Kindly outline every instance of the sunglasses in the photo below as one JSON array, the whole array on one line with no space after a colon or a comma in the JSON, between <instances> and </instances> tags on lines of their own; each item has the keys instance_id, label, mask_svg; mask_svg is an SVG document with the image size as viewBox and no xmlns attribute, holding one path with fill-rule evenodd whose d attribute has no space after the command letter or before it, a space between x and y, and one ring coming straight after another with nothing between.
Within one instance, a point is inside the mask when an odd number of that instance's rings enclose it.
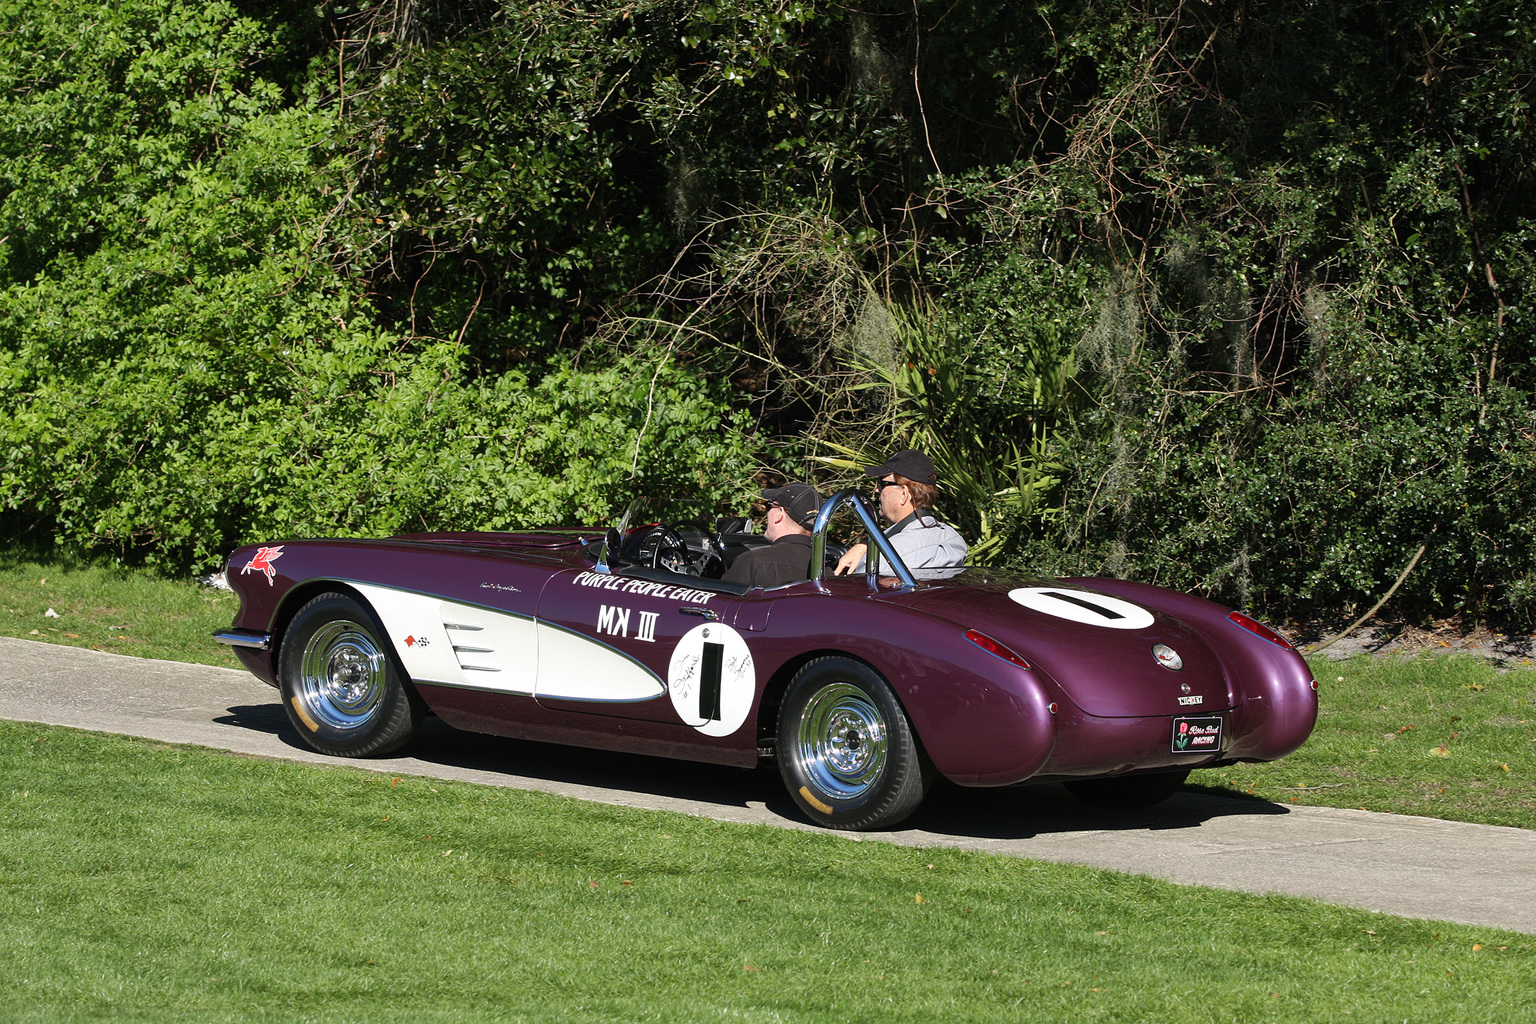
<instances>
[{"instance_id":1,"label":"sunglasses","mask_svg":"<svg viewBox=\"0 0 1536 1024\"><path fill-rule=\"evenodd\" d=\"M879 480L874 487L877 494L887 487L898 486L902 486L901 482L892 480L893 481Z\"/></svg>"}]
</instances>

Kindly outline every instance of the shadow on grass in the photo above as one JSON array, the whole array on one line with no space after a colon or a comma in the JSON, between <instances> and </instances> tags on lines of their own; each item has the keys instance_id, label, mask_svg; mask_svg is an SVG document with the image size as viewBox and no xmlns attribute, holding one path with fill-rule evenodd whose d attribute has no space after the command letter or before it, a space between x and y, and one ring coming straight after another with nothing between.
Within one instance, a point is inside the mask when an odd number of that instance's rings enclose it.
<instances>
[{"instance_id":1,"label":"shadow on grass","mask_svg":"<svg viewBox=\"0 0 1536 1024\"><path fill-rule=\"evenodd\" d=\"M490 783L519 787L526 781L537 781L544 790L601 790L614 795L613 803L643 803L624 796L663 798L688 805L692 814L742 817L724 813L760 806L766 813L761 820L810 824L788 796L776 768L744 769L462 732L431 717L408 747L395 754L354 763L379 769L391 765L404 772L420 771L412 764L471 772L491 777ZM1149 809L1115 810L1084 806L1057 784L982 789L961 787L940 779L919 811L887 833L893 835L1017 840L1052 834L1196 828L1212 819L1237 815L1265 816L1289 813L1289 808L1250 796L1191 786ZM292 748L308 751L278 704L235 706L218 723L270 734Z\"/></svg>"}]
</instances>

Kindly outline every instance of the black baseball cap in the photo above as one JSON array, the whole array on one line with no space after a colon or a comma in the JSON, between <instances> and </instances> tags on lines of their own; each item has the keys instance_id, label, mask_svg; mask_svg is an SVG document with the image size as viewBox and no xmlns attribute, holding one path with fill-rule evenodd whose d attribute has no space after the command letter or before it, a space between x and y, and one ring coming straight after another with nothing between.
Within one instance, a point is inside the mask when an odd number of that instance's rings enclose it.
<instances>
[{"instance_id":1,"label":"black baseball cap","mask_svg":"<svg viewBox=\"0 0 1536 1024\"><path fill-rule=\"evenodd\" d=\"M895 453L881 465L869 468L864 471L866 476L878 478L891 474L902 476L911 480L932 485L937 485L937 476L934 464L930 458L922 452L914 449L907 449Z\"/></svg>"},{"instance_id":2,"label":"black baseball cap","mask_svg":"<svg viewBox=\"0 0 1536 1024\"><path fill-rule=\"evenodd\" d=\"M779 488L763 489L760 493L763 499L787 509L793 521L810 530L821 505L821 498L816 489L802 482L792 481Z\"/></svg>"}]
</instances>

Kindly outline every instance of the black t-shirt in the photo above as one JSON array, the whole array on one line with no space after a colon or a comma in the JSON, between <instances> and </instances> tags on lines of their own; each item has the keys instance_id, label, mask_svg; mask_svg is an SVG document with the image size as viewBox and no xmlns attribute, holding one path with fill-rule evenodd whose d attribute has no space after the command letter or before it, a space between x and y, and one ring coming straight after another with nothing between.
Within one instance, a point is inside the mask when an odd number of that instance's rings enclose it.
<instances>
[{"instance_id":1,"label":"black t-shirt","mask_svg":"<svg viewBox=\"0 0 1536 1024\"><path fill-rule=\"evenodd\" d=\"M725 581L746 584L750 586L773 587L809 579L812 550L812 539L810 535L792 534L780 537L770 545L750 550L737 557L723 577Z\"/></svg>"}]
</instances>

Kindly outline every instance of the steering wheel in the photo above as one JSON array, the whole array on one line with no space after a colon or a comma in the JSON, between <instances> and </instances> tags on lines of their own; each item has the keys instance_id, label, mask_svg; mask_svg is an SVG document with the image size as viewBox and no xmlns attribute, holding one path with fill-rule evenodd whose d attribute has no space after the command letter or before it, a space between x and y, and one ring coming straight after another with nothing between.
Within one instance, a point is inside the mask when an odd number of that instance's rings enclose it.
<instances>
[{"instance_id":1,"label":"steering wheel","mask_svg":"<svg viewBox=\"0 0 1536 1024\"><path fill-rule=\"evenodd\" d=\"M697 560L697 574L704 577L719 578L723 575L727 567L726 551L717 534L706 527L700 530L707 549Z\"/></svg>"},{"instance_id":2,"label":"steering wheel","mask_svg":"<svg viewBox=\"0 0 1536 1024\"><path fill-rule=\"evenodd\" d=\"M825 546L824 559L824 565L827 570L833 570L848 549L845 545L829 541Z\"/></svg>"},{"instance_id":3,"label":"steering wheel","mask_svg":"<svg viewBox=\"0 0 1536 1024\"><path fill-rule=\"evenodd\" d=\"M635 552L636 560L654 569L663 569L676 573L699 576L699 568L695 566L685 542L674 527L663 524L657 524L648 528L626 547Z\"/></svg>"}]
</instances>

